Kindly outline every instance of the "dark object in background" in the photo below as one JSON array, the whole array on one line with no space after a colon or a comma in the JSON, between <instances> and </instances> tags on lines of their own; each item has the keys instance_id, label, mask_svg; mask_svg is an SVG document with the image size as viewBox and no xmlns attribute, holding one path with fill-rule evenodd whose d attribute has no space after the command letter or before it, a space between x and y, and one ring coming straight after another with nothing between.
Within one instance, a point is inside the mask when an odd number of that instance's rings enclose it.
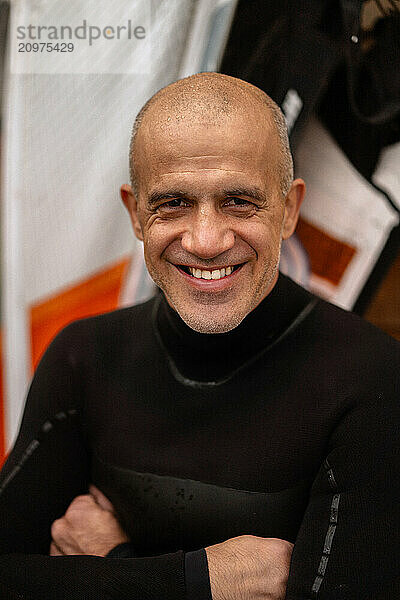
<instances>
[{"instance_id":1,"label":"dark object in background","mask_svg":"<svg viewBox=\"0 0 400 600\"><path fill-rule=\"evenodd\" d=\"M352 4L353 11L348 11L344 7L348 4L342 0L344 32L347 40L346 60L349 100L353 112L358 119L376 125L384 124L400 116L400 3L397 9L393 8L385 17L378 20L372 30L363 32L360 23L360 15L355 12ZM354 37L351 31L357 27L360 33ZM360 42L355 43L358 37Z\"/></svg>"},{"instance_id":2,"label":"dark object in background","mask_svg":"<svg viewBox=\"0 0 400 600\"><path fill-rule=\"evenodd\" d=\"M398 115L384 124L371 124L362 120L355 115L349 103L347 93L347 79L344 63L338 69L330 82L326 92L318 108L318 116L355 167L366 179L370 181L375 170L382 149L386 146L396 143L400 137L400 119ZM368 91L364 95L369 96Z\"/></svg>"},{"instance_id":3,"label":"dark object in background","mask_svg":"<svg viewBox=\"0 0 400 600\"><path fill-rule=\"evenodd\" d=\"M347 40L345 60L341 62L330 83L318 109L318 115L356 169L374 186L372 178L383 148L400 141L400 13L392 2L392 9L376 22L372 30L365 32L361 31L359 15L355 11L343 21L347 29ZM397 256L400 246L400 227L398 224L391 232L384 248L353 308L354 312L364 316L376 292ZM388 202L395 210L399 210L395 202L382 190ZM351 40L350 27L357 30L357 43Z\"/></svg>"},{"instance_id":4,"label":"dark object in background","mask_svg":"<svg viewBox=\"0 0 400 600\"><path fill-rule=\"evenodd\" d=\"M344 50L341 46L341 14L339 2L316 0L263 2L259 0L239 0L230 35L221 67L222 72L245 79L264 90L282 107L287 118L292 147L295 147L303 127L314 110L337 66L344 55ZM360 0L353 0L360 6Z\"/></svg>"},{"instance_id":5,"label":"dark object in background","mask_svg":"<svg viewBox=\"0 0 400 600\"><path fill-rule=\"evenodd\" d=\"M393 13L377 21L374 28L369 32L358 31L359 42L348 44L346 59L340 66L331 80L326 93L319 107L319 116L355 167L369 182L375 170L381 151L384 147L397 142L400 138L400 12Z\"/></svg>"},{"instance_id":6,"label":"dark object in background","mask_svg":"<svg viewBox=\"0 0 400 600\"><path fill-rule=\"evenodd\" d=\"M383 16L369 33L361 31L361 11L364 0L292 0L264 2L260 0L239 0L221 67L222 72L248 80L267 92L281 107L285 113L292 147L295 151L304 126L315 111L358 171L370 182L382 149L400 139L400 16L396 1L390 1L390 8L385 11L377 0L376 4ZM356 312L362 314L400 247L399 227L395 227L387 244L360 296L355 307ZM383 191L389 204L398 211L392 199Z\"/></svg>"},{"instance_id":7,"label":"dark object in background","mask_svg":"<svg viewBox=\"0 0 400 600\"><path fill-rule=\"evenodd\" d=\"M375 166L381 148L399 139L400 93L400 12L394 8L378 21L371 32L361 32L361 18L362 0L287 0L264 3L259 0L240 0L237 9L221 67L222 72L242 78L265 90L282 108L285 114L293 148L300 137L302 128L313 111L323 102L323 120L344 150L352 145L345 139L351 137L354 145L349 157L369 180ZM369 160L367 170L362 157L358 160L356 154L365 149L350 132L349 125L352 121L369 125L356 127L368 144ZM338 135L337 128L343 128L342 136Z\"/></svg>"}]
</instances>

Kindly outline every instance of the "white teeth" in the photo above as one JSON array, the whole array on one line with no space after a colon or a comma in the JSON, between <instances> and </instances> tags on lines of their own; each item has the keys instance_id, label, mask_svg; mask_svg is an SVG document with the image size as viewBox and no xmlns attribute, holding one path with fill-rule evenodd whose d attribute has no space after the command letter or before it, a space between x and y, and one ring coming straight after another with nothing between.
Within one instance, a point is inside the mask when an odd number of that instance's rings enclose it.
<instances>
[{"instance_id":1,"label":"white teeth","mask_svg":"<svg viewBox=\"0 0 400 600\"><path fill-rule=\"evenodd\" d=\"M190 274L194 277L200 279L200 278L208 280L212 279L214 280L218 280L226 276L230 275L233 271L234 267L229 266L221 269L212 270L214 271L196 269L192 267L188 267Z\"/></svg>"}]
</instances>

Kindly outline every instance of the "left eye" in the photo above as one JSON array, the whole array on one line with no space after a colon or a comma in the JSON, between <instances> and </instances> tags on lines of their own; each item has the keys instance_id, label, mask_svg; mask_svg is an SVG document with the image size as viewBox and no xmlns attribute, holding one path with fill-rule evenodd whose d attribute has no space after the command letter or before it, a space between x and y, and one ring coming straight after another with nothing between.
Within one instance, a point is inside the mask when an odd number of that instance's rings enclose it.
<instances>
[{"instance_id":1,"label":"left eye","mask_svg":"<svg viewBox=\"0 0 400 600\"><path fill-rule=\"evenodd\" d=\"M231 197L233 198L229 198L225 203L225 206L246 207L248 207L252 206L252 203L242 198L236 197Z\"/></svg>"}]
</instances>

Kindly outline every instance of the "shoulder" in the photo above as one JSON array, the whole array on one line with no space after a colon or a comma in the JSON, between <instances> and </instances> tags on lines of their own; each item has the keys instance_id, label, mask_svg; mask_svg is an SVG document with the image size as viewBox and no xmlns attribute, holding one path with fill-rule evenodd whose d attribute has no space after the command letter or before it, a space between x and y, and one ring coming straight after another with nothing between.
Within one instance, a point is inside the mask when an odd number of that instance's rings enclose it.
<instances>
[{"instance_id":1,"label":"shoulder","mask_svg":"<svg viewBox=\"0 0 400 600\"><path fill-rule=\"evenodd\" d=\"M284 350L291 353L293 364L299 366L303 377L317 382L323 390L335 390L336 397L356 397L360 400L367 397L375 397L379 394L395 397L400 391L400 342L396 340L355 314L333 305L319 298L314 298L309 301L310 310L305 312L304 318L300 321L295 330L287 337Z\"/></svg>"},{"instance_id":2,"label":"shoulder","mask_svg":"<svg viewBox=\"0 0 400 600\"><path fill-rule=\"evenodd\" d=\"M61 334L64 335L74 332L98 331L105 332L109 330L122 329L127 326L135 328L143 326L150 321L156 298L154 297L143 303L119 309L106 313L73 321L62 330Z\"/></svg>"},{"instance_id":3,"label":"shoulder","mask_svg":"<svg viewBox=\"0 0 400 600\"><path fill-rule=\"evenodd\" d=\"M374 343L394 349L400 350L400 342L391 337L356 314L333 304L313 294L287 276L281 274L280 278L284 286L284 293L295 299L298 306L304 306L297 320L301 334L312 337L313 343L317 340L335 346L342 344L359 349L369 344Z\"/></svg>"},{"instance_id":4,"label":"shoulder","mask_svg":"<svg viewBox=\"0 0 400 600\"><path fill-rule=\"evenodd\" d=\"M313 334L316 341L314 350L322 358L320 363L324 376L335 379L339 389L346 389L352 397L357 396L359 401L365 401L378 398L395 399L400 392L400 342L385 333L359 316L324 301L320 300L315 307L312 323Z\"/></svg>"},{"instance_id":5,"label":"shoulder","mask_svg":"<svg viewBox=\"0 0 400 600\"><path fill-rule=\"evenodd\" d=\"M346 310L320 299L317 303L315 309L315 323L319 328L319 335L326 343L333 344L333 347L341 347L349 352L353 352L363 355L367 355L371 356L371 350L375 354L378 350L394 358L400 359L400 342L390 336L355 313Z\"/></svg>"},{"instance_id":6,"label":"shoulder","mask_svg":"<svg viewBox=\"0 0 400 600\"><path fill-rule=\"evenodd\" d=\"M296 352L301 356L302 375L316 386L310 389L317 399L318 407L322 414L331 414L329 445L331 449L336 448L335 452L343 452L343 464L349 464L346 454L350 443L353 452L357 451L359 461L364 460L367 452L371 455L380 455L383 463L398 444L398 433L400 425L400 342L382 331L356 314L338 307L318 298L310 312L299 329L303 330L298 339L305 341L304 345L297 344ZM313 399L310 405L315 406Z\"/></svg>"},{"instance_id":7,"label":"shoulder","mask_svg":"<svg viewBox=\"0 0 400 600\"><path fill-rule=\"evenodd\" d=\"M345 310L322 299L310 293L289 278L285 277L285 292L298 299L298 304L303 305L304 309L299 316L298 323L301 326L297 328L303 337L306 344L308 336L313 343L319 343L331 348L346 347L347 351L363 352L371 346L377 346L400 356L400 342L385 333L353 312Z\"/></svg>"},{"instance_id":8,"label":"shoulder","mask_svg":"<svg viewBox=\"0 0 400 600\"><path fill-rule=\"evenodd\" d=\"M157 300L153 298L144 303L88 318L80 319L71 323L59 332L49 347L50 352L63 352L73 356L77 354L83 355L88 352L92 354L102 349L111 350L115 345L122 349L125 344L140 340L144 344L146 339L151 336L152 328L152 314Z\"/></svg>"}]
</instances>

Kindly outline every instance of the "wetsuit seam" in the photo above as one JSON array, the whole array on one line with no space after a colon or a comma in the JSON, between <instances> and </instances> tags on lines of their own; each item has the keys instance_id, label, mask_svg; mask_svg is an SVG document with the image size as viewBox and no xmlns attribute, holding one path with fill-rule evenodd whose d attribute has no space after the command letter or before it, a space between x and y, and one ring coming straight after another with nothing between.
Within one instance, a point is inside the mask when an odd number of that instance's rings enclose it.
<instances>
[{"instance_id":1,"label":"wetsuit seam","mask_svg":"<svg viewBox=\"0 0 400 600\"><path fill-rule=\"evenodd\" d=\"M57 423L60 423L68 419L74 419L77 415L77 410L73 408L66 411L60 411L51 419L47 419L42 425L36 436L28 444L22 453L21 457L17 463L12 469L0 486L0 497L2 494L9 484L21 470L27 461L42 443L44 437L51 431Z\"/></svg>"},{"instance_id":2,"label":"wetsuit seam","mask_svg":"<svg viewBox=\"0 0 400 600\"><path fill-rule=\"evenodd\" d=\"M151 319L155 336L159 345L166 355L168 367L175 380L186 386L198 389L213 388L227 383L238 374L256 362L266 353L271 350L293 332L308 316L320 301L319 298L314 298L306 304L306 305L291 323L284 330L279 336L264 348L231 372L226 376L218 380L212 381L203 381L195 380L185 377L179 370L163 341L157 325L157 317L159 308L161 301L161 296L158 296L154 302Z\"/></svg>"},{"instance_id":3,"label":"wetsuit seam","mask_svg":"<svg viewBox=\"0 0 400 600\"><path fill-rule=\"evenodd\" d=\"M323 548L317 571L311 590L311 599L317 598L323 581L325 577L337 525L338 519L340 498L341 494L339 493L337 484L332 467L327 459L323 463L324 470L333 493L332 499L330 507L328 528L325 536Z\"/></svg>"},{"instance_id":4,"label":"wetsuit seam","mask_svg":"<svg viewBox=\"0 0 400 600\"><path fill-rule=\"evenodd\" d=\"M123 471L129 471L141 476L148 476L163 479L172 479L184 482L200 484L228 491L237 492L254 496L279 495L283 493L298 489L302 485L309 485L311 479L307 477L301 479L293 486L272 491L264 490L262 491L250 490L238 487L228 486L224 486L213 482L200 480L187 477L177 477L173 475L162 474L148 471L136 471L125 466L121 466L101 459L94 451L93 455L93 459L105 467L116 469Z\"/></svg>"}]
</instances>

